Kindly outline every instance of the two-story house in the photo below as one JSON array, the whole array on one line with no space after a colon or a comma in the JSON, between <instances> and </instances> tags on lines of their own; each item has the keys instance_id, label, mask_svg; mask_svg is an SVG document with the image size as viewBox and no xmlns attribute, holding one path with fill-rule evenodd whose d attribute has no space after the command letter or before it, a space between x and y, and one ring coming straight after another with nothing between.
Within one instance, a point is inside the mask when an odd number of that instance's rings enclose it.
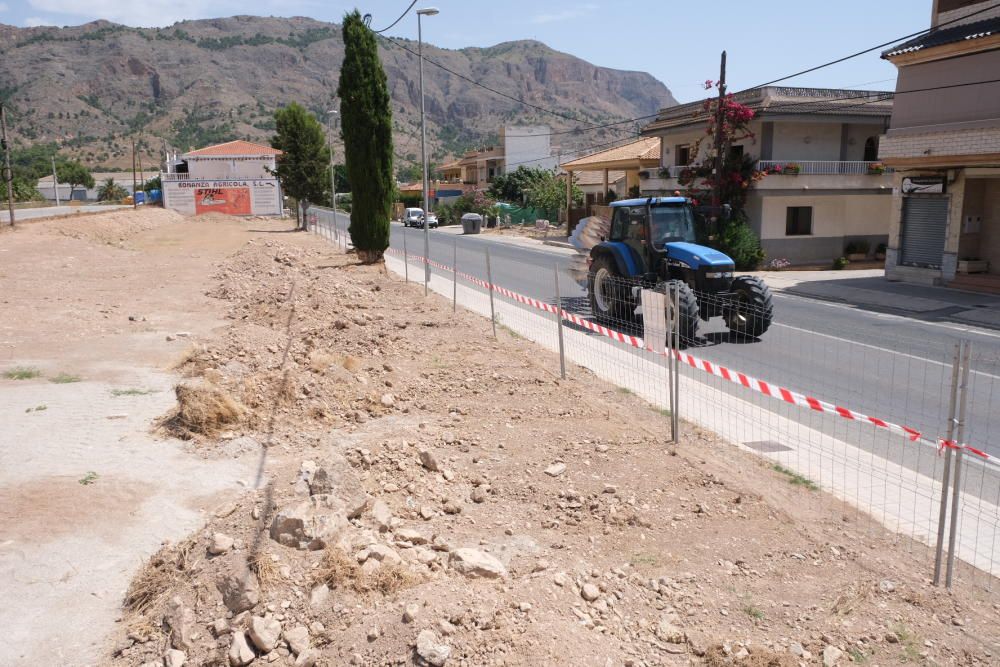
<instances>
[{"instance_id":1,"label":"two-story house","mask_svg":"<svg viewBox=\"0 0 1000 667\"><path fill-rule=\"evenodd\" d=\"M746 200L749 219L769 259L786 259L794 264L826 264L843 255L848 242L865 242L871 257L888 239L892 178L878 161L879 136L885 132L892 109L891 92L783 87L763 87L736 93L735 100L756 110L749 127L754 136L738 141L728 149L736 156L750 156L760 171L773 172L754 185ZM642 135L661 138L660 167L639 173L641 194L669 194L686 188L678 178L689 165L702 163L714 147L710 138L704 140L707 119L702 101L664 108L654 120L643 128Z\"/></svg>"},{"instance_id":2,"label":"two-story house","mask_svg":"<svg viewBox=\"0 0 1000 667\"><path fill-rule=\"evenodd\" d=\"M550 141L551 131L549 127L544 125L534 126L502 126L499 131L499 143L469 151L459 159L439 167L438 171L445 182L455 184L459 183L478 189L486 189L495 177L516 169L521 166L551 170L556 167L558 159L553 153Z\"/></svg>"},{"instance_id":3,"label":"two-story house","mask_svg":"<svg viewBox=\"0 0 1000 667\"><path fill-rule=\"evenodd\" d=\"M1000 291L1000 81L1000 4L993 0L934 0L930 32L892 48L881 55L898 67L896 99L889 129L880 148L880 157L895 170L886 271L887 279Z\"/></svg>"},{"instance_id":4,"label":"two-story house","mask_svg":"<svg viewBox=\"0 0 1000 667\"><path fill-rule=\"evenodd\" d=\"M276 160L282 155L282 151L264 145L238 140L194 150L168 160L167 171L161 173L164 207L190 215L213 212L235 215L281 215L283 211L283 198L279 182L275 175Z\"/></svg>"}]
</instances>

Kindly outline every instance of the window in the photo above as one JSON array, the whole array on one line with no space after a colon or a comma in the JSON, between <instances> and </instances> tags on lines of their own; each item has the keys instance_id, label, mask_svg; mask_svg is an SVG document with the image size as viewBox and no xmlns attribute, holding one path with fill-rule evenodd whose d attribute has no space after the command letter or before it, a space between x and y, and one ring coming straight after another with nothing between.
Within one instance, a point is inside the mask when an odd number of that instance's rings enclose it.
<instances>
[{"instance_id":1,"label":"window","mask_svg":"<svg viewBox=\"0 0 1000 667\"><path fill-rule=\"evenodd\" d=\"M611 240L619 241L624 239L626 234L626 229L628 225L628 208L624 207L615 207L611 232Z\"/></svg>"},{"instance_id":2,"label":"window","mask_svg":"<svg viewBox=\"0 0 1000 667\"><path fill-rule=\"evenodd\" d=\"M631 207L626 231L624 240L641 242L645 240L645 226L647 211L646 206L639 206L637 207Z\"/></svg>"},{"instance_id":3,"label":"window","mask_svg":"<svg viewBox=\"0 0 1000 667\"><path fill-rule=\"evenodd\" d=\"M691 158L691 149L690 145L677 145L675 148L676 166L686 166L690 164Z\"/></svg>"},{"instance_id":4,"label":"window","mask_svg":"<svg viewBox=\"0 0 1000 667\"><path fill-rule=\"evenodd\" d=\"M786 214L786 236L812 235L812 206L799 206L797 207L788 207Z\"/></svg>"},{"instance_id":5,"label":"window","mask_svg":"<svg viewBox=\"0 0 1000 667\"><path fill-rule=\"evenodd\" d=\"M878 141L877 137L869 137L865 143L863 160L868 162L878 161Z\"/></svg>"}]
</instances>

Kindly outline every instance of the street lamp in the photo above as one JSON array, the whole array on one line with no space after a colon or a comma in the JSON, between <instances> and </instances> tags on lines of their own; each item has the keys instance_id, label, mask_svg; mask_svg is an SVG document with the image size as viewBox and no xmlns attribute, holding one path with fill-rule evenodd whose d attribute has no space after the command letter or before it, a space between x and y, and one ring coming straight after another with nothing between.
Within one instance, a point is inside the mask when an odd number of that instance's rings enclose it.
<instances>
[{"instance_id":1,"label":"street lamp","mask_svg":"<svg viewBox=\"0 0 1000 667\"><path fill-rule=\"evenodd\" d=\"M421 149L422 171L422 186L424 217L423 223L424 229L424 255L425 277L425 297L428 292L428 288L430 277L429 250L429 226L428 222L429 206L429 191L428 164L426 152L426 139L425 108L423 82L422 28L421 21L421 16L432 16L439 13L438 8L430 7L417 10L418 25L419 80L421 104L420 108L421 122Z\"/></svg>"},{"instance_id":2,"label":"street lamp","mask_svg":"<svg viewBox=\"0 0 1000 667\"><path fill-rule=\"evenodd\" d=\"M328 141L330 153L331 182L332 196L331 202L334 213L334 220L336 223L336 190L335 167L333 152L333 137L334 125L339 114L338 110L332 109L327 111L328 117L330 121L330 133L328 136Z\"/></svg>"}]
</instances>

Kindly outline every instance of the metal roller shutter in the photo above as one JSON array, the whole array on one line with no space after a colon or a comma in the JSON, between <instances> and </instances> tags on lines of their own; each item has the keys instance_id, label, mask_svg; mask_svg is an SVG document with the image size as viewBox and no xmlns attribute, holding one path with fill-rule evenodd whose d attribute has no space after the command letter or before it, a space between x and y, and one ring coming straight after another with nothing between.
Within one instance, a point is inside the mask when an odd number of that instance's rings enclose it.
<instances>
[{"instance_id":1,"label":"metal roller shutter","mask_svg":"<svg viewBox=\"0 0 1000 667\"><path fill-rule=\"evenodd\" d=\"M901 242L901 264L913 266L937 268L941 267L946 235L949 201L947 197L937 196L908 196L903 199Z\"/></svg>"}]
</instances>

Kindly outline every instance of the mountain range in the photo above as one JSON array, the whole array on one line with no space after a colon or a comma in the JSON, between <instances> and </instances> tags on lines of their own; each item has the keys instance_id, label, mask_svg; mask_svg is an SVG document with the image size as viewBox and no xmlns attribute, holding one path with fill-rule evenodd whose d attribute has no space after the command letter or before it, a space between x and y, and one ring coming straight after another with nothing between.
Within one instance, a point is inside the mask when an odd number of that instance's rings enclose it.
<instances>
[{"instance_id":1,"label":"mountain range","mask_svg":"<svg viewBox=\"0 0 1000 667\"><path fill-rule=\"evenodd\" d=\"M185 21L163 28L133 28L103 21L72 27L22 28L0 24L0 97L8 106L10 130L15 145L55 143L63 155L79 158L92 167L127 168L131 163L130 140L137 139L145 165L160 162L165 146L182 151L238 137L267 143L273 131L273 110L295 100L327 121L326 111L340 106L335 96L344 49L340 26L307 18L238 17ZM556 131L644 116L677 102L667 87L647 73L599 67L536 41L527 40L450 50L424 44L428 139L432 160L439 162L494 141L502 124L546 124ZM417 42L379 36L380 54L387 74L392 100L397 161L402 167L419 161L419 100ZM611 128L560 135L554 143L566 151L607 144L635 133L635 122ZM547 111L530 107L508 98L522 99ZM497 94L470 82L476 82L510 97Z\"/></svg>"}]
</instances>

